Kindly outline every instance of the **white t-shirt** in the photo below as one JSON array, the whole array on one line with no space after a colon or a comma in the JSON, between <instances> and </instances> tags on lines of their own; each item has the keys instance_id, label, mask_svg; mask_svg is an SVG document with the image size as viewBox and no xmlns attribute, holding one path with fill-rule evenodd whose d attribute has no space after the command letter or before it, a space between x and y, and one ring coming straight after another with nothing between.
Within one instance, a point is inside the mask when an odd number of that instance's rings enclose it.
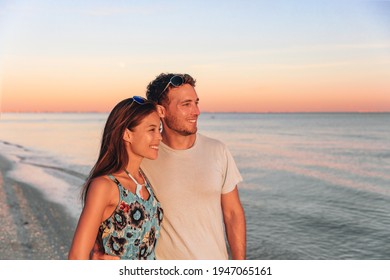
<instances>
[{"instance_id":1,"label":"white t-shirt","mask_svg":"<svg viewBox=\"0 0 390 280\"><path fill-rule=\"evenodd\" d=\"M219 141L197 134L194 146L186 150L175 150L162 143L160 145L159 155L157 160L144 159L141 166L151 184L164 212L164 216L161 231L161 235L157 243L156 252L156 257L161 260L166 259L170 260L177 259L228 259L226 244L222 211L221 206L221 195L232 191L242 178L233 158L225 145Z\"/></svg>"}]
</instances>

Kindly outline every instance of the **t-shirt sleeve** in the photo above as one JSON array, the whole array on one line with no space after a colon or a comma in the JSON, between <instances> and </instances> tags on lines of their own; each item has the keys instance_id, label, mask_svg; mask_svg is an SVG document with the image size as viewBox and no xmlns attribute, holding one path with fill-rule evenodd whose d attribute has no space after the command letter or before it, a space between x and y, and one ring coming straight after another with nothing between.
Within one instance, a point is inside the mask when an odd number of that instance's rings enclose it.
<instances>
[{"instance_id":1,"label":"t-shirt sleeve","mask_svg":"<svg viewBox=\"0 0 390 280\"><path fill-rule=\"evenodd\" d=\"M224 149L226 161L225 164L225 178L224 183L222 187L222 194L225 194L230 192L234 190L235 186L240 182L244 180L243 179L237 167L233 157L227 147L225 145L225 151Z\"/></svg>"}]
</instances>

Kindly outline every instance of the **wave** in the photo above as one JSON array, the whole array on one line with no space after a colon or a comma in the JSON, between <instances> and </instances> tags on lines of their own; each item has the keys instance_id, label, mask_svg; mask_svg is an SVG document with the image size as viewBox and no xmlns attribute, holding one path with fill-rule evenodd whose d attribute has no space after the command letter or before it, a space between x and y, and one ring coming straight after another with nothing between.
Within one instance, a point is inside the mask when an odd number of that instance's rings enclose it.
<instances>
[{"instance_id":1,"label":"wave","mask_svg":"<svg viewBox=\"0 0 390 280\"><path fill-rule=\"evenodd\" d=\"M25 183L41 191L48 200L58 203L64 206L73 217L78 217L81 210L81 206L80 195L81 187L87 176L85 173L76 171L70 167L66 162L62 162L61 159L53 157L49 154L42 153L42 151L37 151L30 149L18 144L0 140L0 150L2 155L12 162L12 168L6 175L17 181Z\"/></svg>"}]
</instances>

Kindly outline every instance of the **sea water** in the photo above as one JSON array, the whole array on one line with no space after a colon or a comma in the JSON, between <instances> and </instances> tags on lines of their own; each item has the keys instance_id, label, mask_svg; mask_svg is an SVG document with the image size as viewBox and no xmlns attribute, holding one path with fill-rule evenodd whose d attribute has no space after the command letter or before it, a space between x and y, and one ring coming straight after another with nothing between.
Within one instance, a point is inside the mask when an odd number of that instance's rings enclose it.
<instances>
[{"instance_id":1,"label":"sea water","mask_svg":"<svg viewBox=\"0 0 390 280\"><path fill-rule=\"evenodd\" d=\"M331 113L275 114L203 113L198 122L199 132L224 141L232 153L244 179L239 185L239 192L246 214L248 259L390 259L390 127L390 113ZM97 157L102 130L108 114L102 113L47 113L21 114L3 113L0 117L0 153L14 161L15 165L9 175L18 180L28 183L42 191L48 199L61 203L77 219L81 211L80 188Z\"/></svg>"}]
</instances>

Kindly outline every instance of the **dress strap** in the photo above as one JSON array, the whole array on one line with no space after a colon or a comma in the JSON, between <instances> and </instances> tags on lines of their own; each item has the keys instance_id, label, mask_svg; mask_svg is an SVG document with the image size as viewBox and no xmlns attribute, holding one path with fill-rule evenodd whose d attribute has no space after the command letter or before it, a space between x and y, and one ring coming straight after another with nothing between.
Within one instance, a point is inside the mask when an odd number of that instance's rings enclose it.
<instances>
[{"instance_id":1,"label":"dress strap","mask_svg":"<svg viewBox=\"0 0 390 280\"><path fill-rule=\"evenodd\" d=\"M122 199L122 196L123 188L121 184L117 178L116 178L111 174L106 175L114 182L115 182L119 190L120 195L120 199Z\"/></svg>"},{"instance_id":2,"label":"dress strap","mask_svg":"<svg viewBox=\"0 0 390 280\"><path fill-rule=\"evenodd\" d=\"M151 187L151 183L150 182L145 174L141 168L140 171L140 172L143 178L144 178L145 184L146 187L149 193L154 195L154 193Z\"/></svg>"},{"instance_id":3,"label":"dress strap","mask_svg":"<svg viewBox=\"0 0 390 280\"><path fill-rule=\"evenodd\" d=\"M120 182L111 174L106 175L119 186L121 185Z\"/></svg>"}]
</instances>

